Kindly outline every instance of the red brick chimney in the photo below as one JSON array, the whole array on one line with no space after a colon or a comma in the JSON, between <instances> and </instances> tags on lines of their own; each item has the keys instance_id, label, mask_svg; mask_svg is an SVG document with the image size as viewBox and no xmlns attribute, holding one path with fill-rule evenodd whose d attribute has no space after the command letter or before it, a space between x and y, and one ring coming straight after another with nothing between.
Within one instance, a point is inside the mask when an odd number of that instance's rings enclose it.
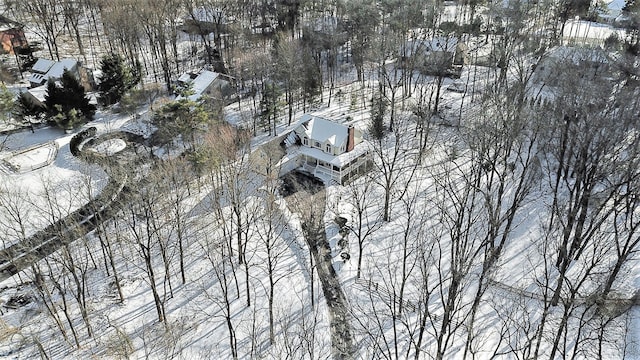
<instances>
[{"instance_id":1,"label":"red brick chimney","mask_svg":"<svg viewBox=\"0 0 640 360\"><path fill-rule=\"evenodd\" d=\"M348 130L348 136L346 150L348 152L354 149L355 145L355 140L354 138L355 130L353 126L354 125L349 125Z\"/></svg>"}]
</instances>

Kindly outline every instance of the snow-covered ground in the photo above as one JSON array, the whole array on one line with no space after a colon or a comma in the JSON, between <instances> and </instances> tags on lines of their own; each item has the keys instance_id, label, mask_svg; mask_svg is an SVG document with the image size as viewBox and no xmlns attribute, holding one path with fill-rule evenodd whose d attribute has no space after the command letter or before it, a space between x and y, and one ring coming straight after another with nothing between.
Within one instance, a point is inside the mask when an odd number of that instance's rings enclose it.
<instances>
[{"instance_id":1,"label":"snow-covered ground","mask_svg":"<svg viewBox=\"0 0 640 360\"><path fill-rule=\"evenodd\" d=\"M75 348L70 331L66 342L37 297L35 286L21 283L28 278L23 273L1 283L0 303L7 303L21 294L33 296L29 305L3 309L0 319L0 356L23 358L37 356L40 347L50 358L131 357L231 358L234 340L240 358L322 358L330 357L330 343L326 305L317 279L313 278L299 216L277 198L278 210L267 214L268 193L248 185L241 201L244 212L247 265L225 259L225 241L238 236L229 184L204 180L174 189L151 201L162 210L153 262L164 303L165 323L160 323L135 232L140 229L124 220L109 224L104 230L112 239L117 261L115 269L119 275L125 300L119 303L113 277L102 263L105 249L97 232L87 237L86 248L94 250L97 259L88 259L83 245L71 250L83 263L87 284L89 317L93 334L90 338L76 304L70 309L81 347ZM441 119L434 121L429 146L421 163L410 172L415 161L416 127L407 121L403 139L390 137L387 150L393 150L394 140L401 140L400 167L389 221L381 221L383 189L379 170L346 186L329 186L324 220L336 270L353 310L352 324L359 357L375 357L384 354L415 354L414 343L407 333L424 330L423 355L433 353L440 333L449 334L447 356L458 359L464 354L467 337L463 319L455 318L456 328L439 330L451 282L448 274L458 254L452 249L451 234L441 230L446 215L454 212L446 196L455 196L470 164L470 150L460 141L454 128L477 108L469 106L492 70L481 67L468 67L459 80L446 79L442 88ZM512 344L501 344L510 328L520 317L534 323L541 315L535 298L520 297L520 292L539 293L539 284L546 259L539 246L549 202L542 186L534 190L514 221L514 227L492 280L501 285L490 287L477 313L479 337L472 339L478 358L491 358L493 348L506 351ZM60 149L54 164L25 174L3 174L3 190L12 195L10 204L27 215L27 235L49 223L47 213L53 200L61 217L89 200L81 193L97 193L106 182L106 173L71 156L68 145L71 135L49 128L10 135L7 152L54 140ZM366 129L369 121L368 106L375 82L362 90L359 82L345 83L339 88L344 96L333 98L331 106L317 106L315 114ZM360 255L353 230L344 246L334 217L344 216L353 228L356 217L354 197L367 195L365 227L374 227ZM185 283L178 277L176 230L171 224L168 198L184 194L185 238ZM265 244L270 219L279 222L279 232L272 237L278 254L273 274L277 280L274 295L275 345L269 345L269 257ZM86 126L97 126L99 134L123 128L149 130L144 123L131 121L130 117L99 113L96 121ZM251 101L229 105L225 112L230 123L252 128ZM478 254L455 302L467 310L477 286L474 282L478 274ZM4 239L5 246L17 240L16 226L8 211L1 211L0 233L15 234ZM640 338L637 305L629 311L629 342ZM628 295L640 286L638 268L630 269L622 290ZM62 266L64 254L57 253L43 267L51 266L51 280ZM158 255L160 243L168 246L170 280L164 277L167 271ZM122 149L122 142L107 142L97 149L108 155ZM393 299L401 287L407 304L400 314ZM253 149L274 139L260 132L252 141ZM64 303L59 293L51 296L61 320ZM398 103L399 114L409 117L410 98ZM276 130L280 136L296 125L283 122ZM374 348L374 344L397 345L397 350ZM356 279L358 257L363 259L360 279ZM627 358L639 357L630 344ZM457 91L461 85L468 90L466 96ZM440 285L419 281L440 279ZM131 216L136 216L142 209L130 209ZM425 298L424 289L436 289ZM347 251L350 260L340 257ZM455 83L454 91L445 90Z\"/></svg>"},{"instance_id":2,"label":"snow-covered ground","mask_svg":"<svg viewBox=\"0 0 640 360\"><path fill-rule=\"evenodd\" d=\"M57 129L48 127L37 129L32 133L29 129L9 135L5 144L6 148L0 153L0 157L7 158L8 162L25 169L35 165L40 165L49 156L53 155L49 147L44 147L14 156L14 154L39 144L54 142L59 149L54 161L50 164L35 170L16 173L8 167L2 167L2 191L5 195L2 201L0 215L0 232L4 234L2 247L6 247L23 237L22 230L27 237L56 219L73 211L87 202L91 193L95 194L100 191L107 181L106 175L102 169L89 165L77 159L70 153L68 144L72 135Z\"/></svg>"},{"instance_id":3,"label":"snow-covered ground","mask_svg":"<svg viewBox=\"0 0 640 360\"><path fill-rule=\"evenodd\" d=\"M100 167L83 162L72 155L69 149L69 141L74 134L67 134L62 130L52 127L36 128L33 133L29 128L6 136L3 149L0 153L0 158L23 169L19 172L14 171L8 166L0 166L3 181L0 190L5 194L0 205L0 233L5 234L0 245L5 248L24 236L27 237L55 221L76 210L98 194L106 184L108 179L106 174ZM87 124L83 128L96 127L99 135L122 128L132 132L143 133L147 127L145 121L146 113L137 121L132 120L130 116L98 112L95 120ZM97 149L113 154L123 149L124 142L115 139L99 145ZM39 167L54 155L55 159L49 165ZM51 146L56 146L59 150L54 151ZM44 144L53 144L50 146L39 146ZM36 170L27 170L34 166ZM22 151L34 148L30 151Z\"/></svg>"}]
</instances>

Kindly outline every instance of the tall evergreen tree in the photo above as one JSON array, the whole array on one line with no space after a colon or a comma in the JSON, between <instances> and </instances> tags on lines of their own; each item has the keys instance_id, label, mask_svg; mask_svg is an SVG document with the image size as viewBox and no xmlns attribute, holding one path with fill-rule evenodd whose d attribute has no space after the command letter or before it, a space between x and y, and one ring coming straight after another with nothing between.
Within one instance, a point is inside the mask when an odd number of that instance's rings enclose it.
<instances>
[{"instance_id":1,"label":"tall evergreen tree","mask_svg":"<svg viewBox=\"0 0 640 360\"><path fill-rule=\"evenodd\" d=\"M91 104L89 99L86 97L85 90L72 73L65 69L59 85L51 79L47 82L47 92L45 96L45 106L47 110L47 114L53 122L65 130L69 130L83 123L92 119L95 113L96 109L95 105Z\"/></svg>"},{"instance_id":2,"label":"tall evergreen tree","mask_svg":"<svg viewBox=\"0 0 640 360\"><path fill-rule=\"evenodd\" d=\"M622 10L623 18L620 24L627 30L627 35L625 39L626 48L629 53L633 55L637 55L640 54L640 1L636 0L627 0Z\"/></svg>"},{"instance_id":3,"label":"tall evergreen tree","mask_svg":"<svg viewBox=\"0 0 640 360\"><path fill-rule=\"evenodd\" d=\"M275 83L265 83L260 104L260 108L259 117L263 126L268 129L269 135L276 135L276 126L277 118L280 112L280 105L279 98L281 94L280 88Z\"/></svg>"},{"instance_id":4,"label":"tall evergreen tree","mask_svg":"<svg viewBox=\"0 0 640 360\"><path fill-rule=\"evenodd\" d=\"M371 136L376 140L381 140L384 136L386 130L384 124L384 119L388 102L382 96L379 91L375 93L372 101L372 105L370 110L371 118L369 126L369 131Z\"/></svg>"},{"instance_id":5,"label":"tall evergreen tree","mask_svg":"<svg viewBox=\"0 0 640 360\"><path fill-rule=\"evenodd\" d=\"M186 146L190 146L192 151L196 146L196 135L200 132L205 132L208 128L212 119L209 112L205 111L203 105L187 99L181 99L181 100L170 102L166 104L154 114L152 121L153 125L158 127L153 137L153 143L160 145L164 145L169 144L180 135L182 138L182 143Z\"/></svg>"},{"instance_id":6,"label":"tall evergreen tree","mask_svg":"<svg viewBox=\"0 0 640 360\"><path fill-rule=\"evenodd\" d=\"M6 85L0 83L0 120L3 122L10 120L13 110L15 106L15 96L12 92L7 89Z\"/></svg>"},{"instance_id":7,"label":"tall evergreen tree","mask_svg":"<svg viewBox=\"0 0 640 360\"><path fill-rule=\"evenodd\" d=\"M124 59L118 54L112 53L102 58L100 65L102 73L99 77L98 89L100 93L100 103L104 105L109 105L114 104L120 101L124 94L141 81L141 72L139 62L135 67L131 67L125 64Z\"/></svg>"}]
</instances>

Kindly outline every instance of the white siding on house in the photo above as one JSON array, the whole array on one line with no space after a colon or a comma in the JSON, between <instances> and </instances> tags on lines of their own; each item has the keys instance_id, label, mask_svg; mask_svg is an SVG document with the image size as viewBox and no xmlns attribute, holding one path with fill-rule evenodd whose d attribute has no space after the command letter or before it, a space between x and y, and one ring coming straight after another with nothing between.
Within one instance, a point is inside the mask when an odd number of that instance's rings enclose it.
<instances>
[{"instance_id":1,"label":"white siding on house","mask_svg":"<svg viewBox=\"0 0 640 360\"><path fill-rule=\"evenodd\" d=\"M368 144L362 142L362 132L357 129L329 120L306 114L300 120L294 131L304 146L295 149L300 155L301 166L307 171L321 178L329 178L339 183L346 181L365 168L371 157ZM353 149L347 152L350 130L353 134Z\"/></svg>"}]
</instances>

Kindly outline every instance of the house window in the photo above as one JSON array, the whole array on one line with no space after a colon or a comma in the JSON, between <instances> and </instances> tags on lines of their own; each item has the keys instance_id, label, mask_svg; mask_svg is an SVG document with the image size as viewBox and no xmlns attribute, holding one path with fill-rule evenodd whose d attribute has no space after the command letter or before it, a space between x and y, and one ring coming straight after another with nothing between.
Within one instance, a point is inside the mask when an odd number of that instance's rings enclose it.
<instances>
[{"instance_id":1,"label":"house window","mask_svg":"<svg viewBox=\"0 0 640 360\"><path fill-rule=\"evenodd\" d=\"M310 145L308 143L308 139L309 138L305 137L303 139L303 144L306 146Z\"/></svg>"},{"instance_id":2,"label":"house window","mask_svg":"<svg viewBox=\"0 0 640 360\"><path fill-rule=\"evenodd\" d=\"M317 141L314 142L314 147L319 148L321 148L321 146L319 142Z\"/></svg>"},{"instance_id":3,"label":"house window","mask_svg":"<svg viewBox=\"0 0 640 360\"><path fill-rule=\"evenodd\" d=\"M326 151L327 153L331 153L331 146L332 145L328 144L326 146Z\"/></svg>"}]
</instances>

